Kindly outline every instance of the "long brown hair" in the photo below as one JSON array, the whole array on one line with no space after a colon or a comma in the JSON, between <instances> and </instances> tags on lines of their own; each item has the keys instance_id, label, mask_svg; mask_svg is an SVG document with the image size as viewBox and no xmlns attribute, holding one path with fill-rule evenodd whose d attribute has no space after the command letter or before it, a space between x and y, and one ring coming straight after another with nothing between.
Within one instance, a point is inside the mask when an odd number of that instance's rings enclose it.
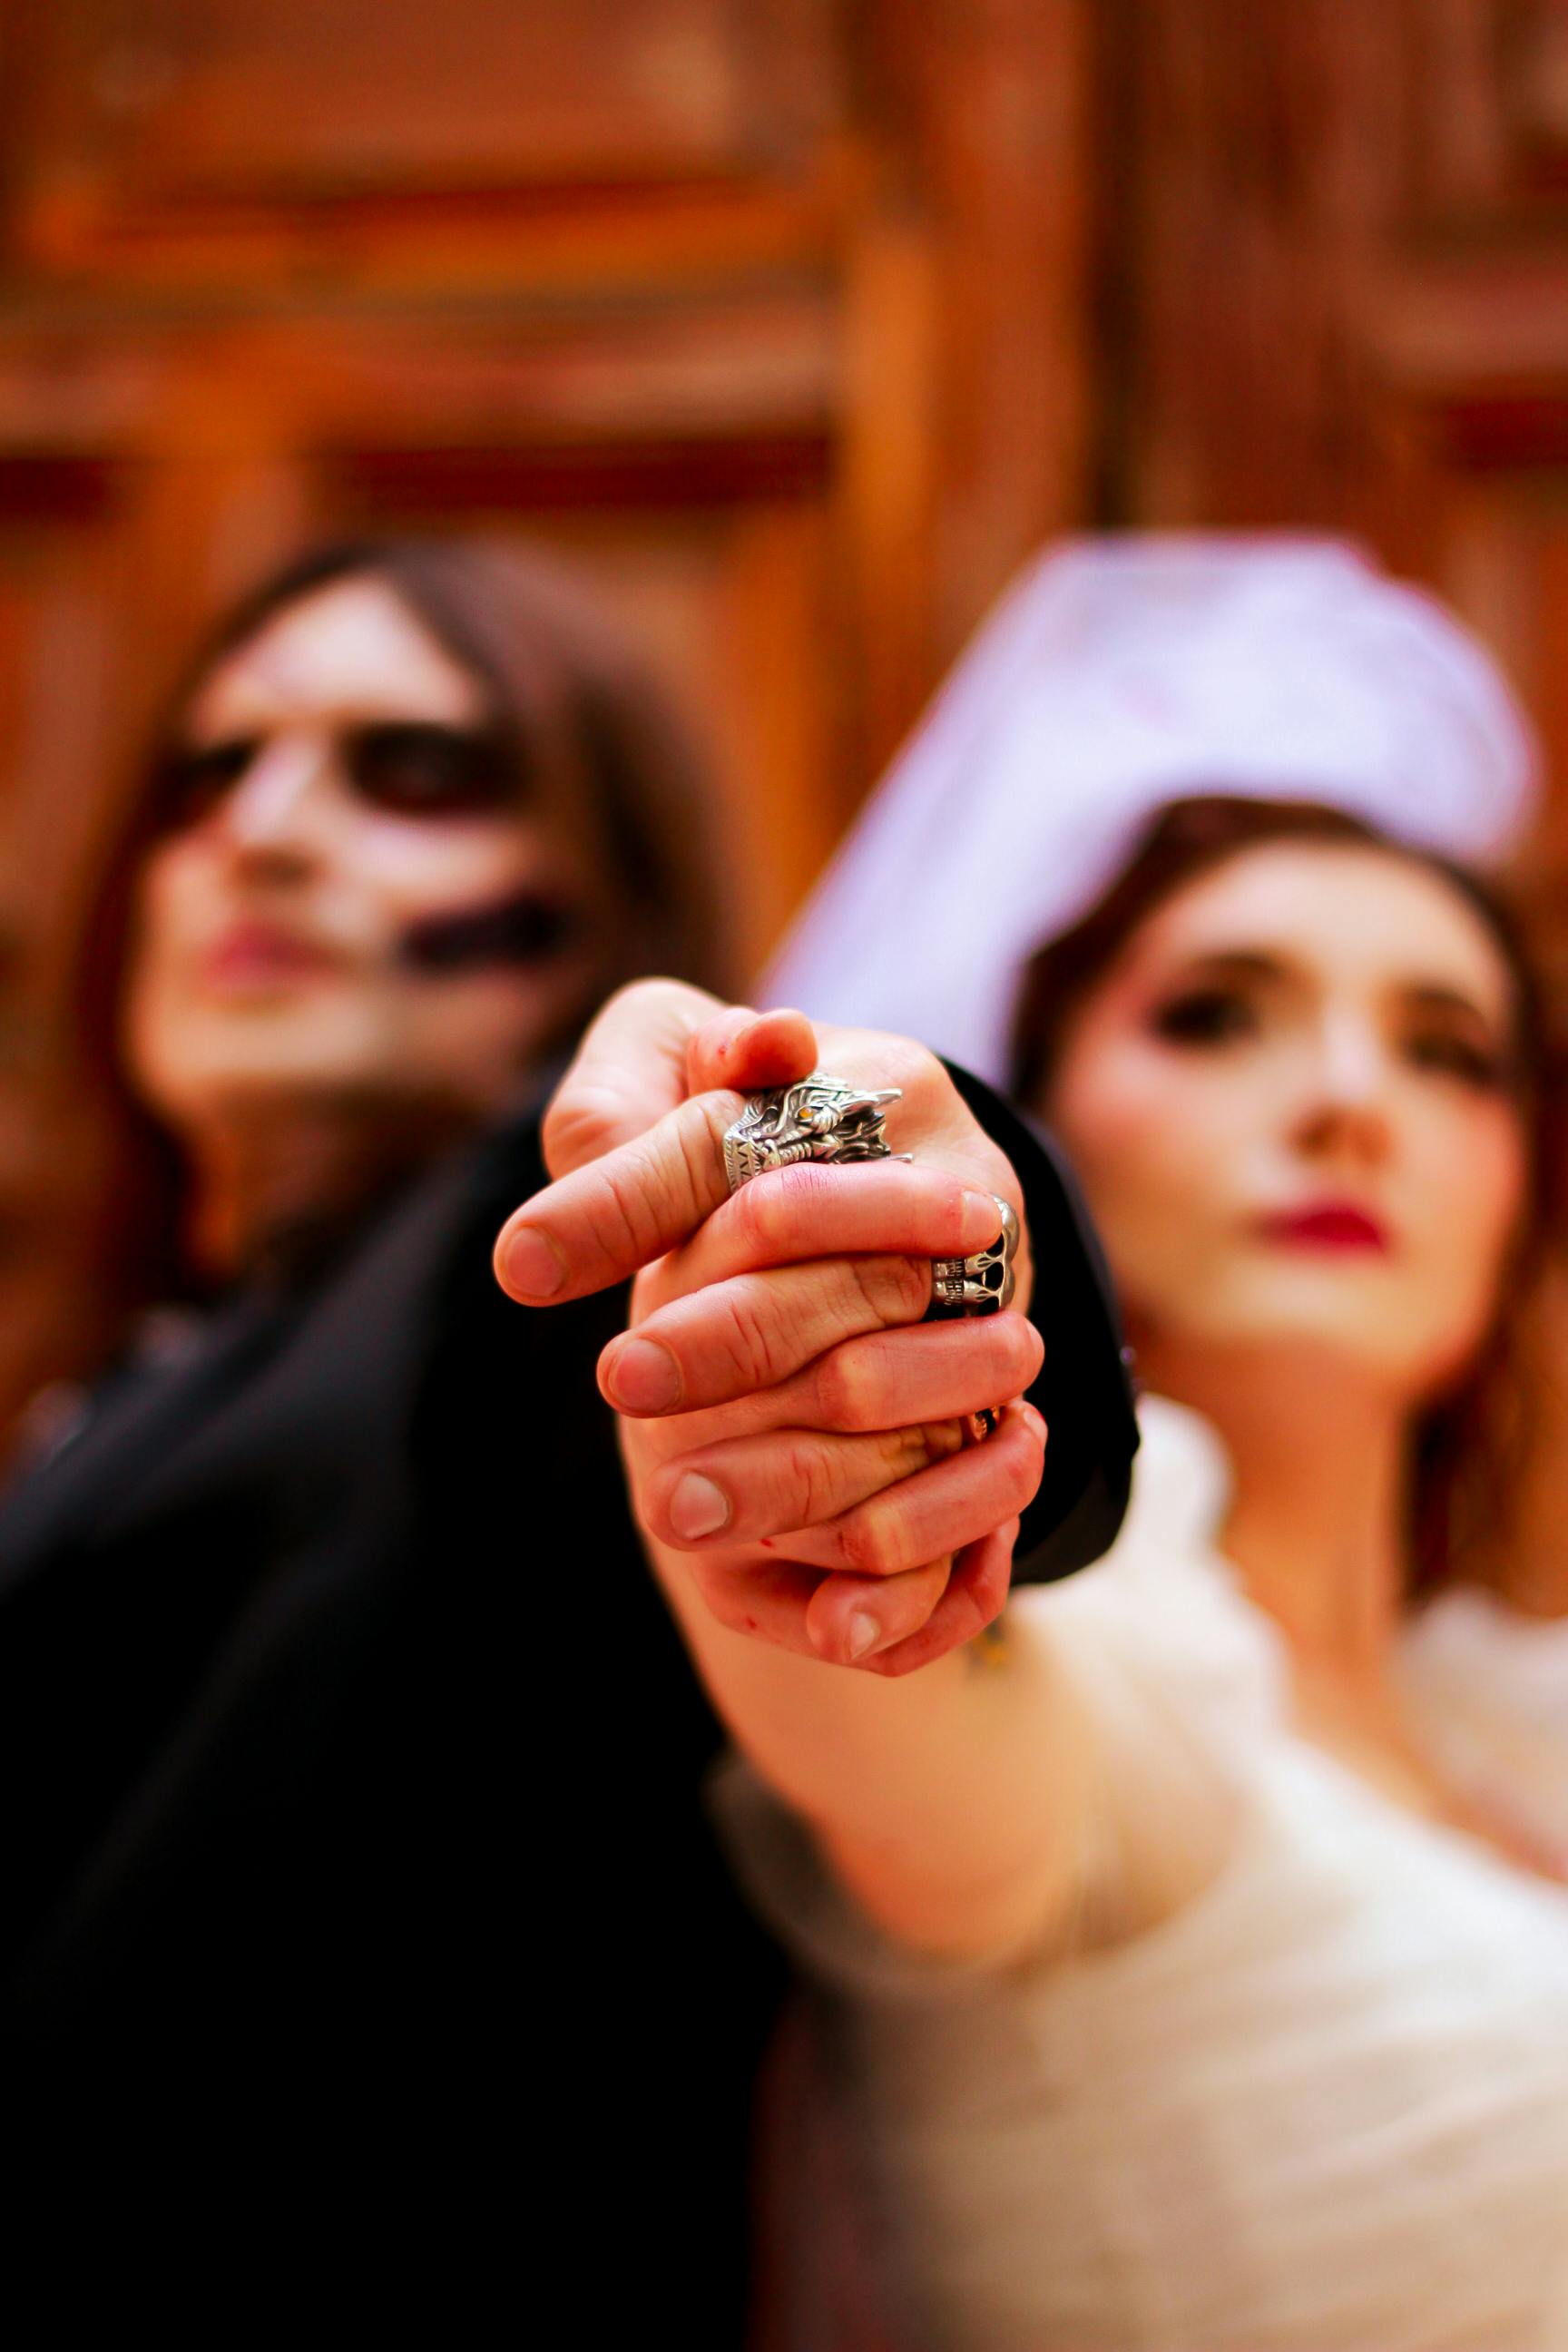
<instances>
[{"instance_id":1,"label":"long brown hair","mask_svg":"<svg viewBox=\"0 0 1568 2352\"><path fill-rule=\"evenodd\" d=\"M670 974L724 991L730 966L705 777L686 731L626 640L562 564L542 554L479 539L403 537L339 541L306 551L262 580L216 622L179 674L134 761L122 802L125 818L107 850L89 905L78 964L76 1024L89 1076L110 1107L120 1166L108 1205L108 1259L126 1275L126 1302L181 1291L184 1173L178 1148L142 1107L123 1066L119 1015L136 886L145 856L170 823L164 785L193 702L216 668L279 615L333 584L363 580L382 583L481 689L490 730L516 781L518 804L544 808L577 845L603 888L595 983L571 1020L573 1030L621 982L647 973Z\"/></svg>"},{"instance_id":2,"label":"long brown hair","mask_svg":"<svg viewBox=\"0 0 1568 2352\"><path fill-rule=\"evenodd\" d=\"M1469 872L1431 853L1392 840L1367 822L1332 806L1215 793L1190 795L1160 810L1102 897L1071 929L1040 948L1026 968L1016 1018L1013 1062L1014 1090L1026 1104L1044 1100L1080 1010L1143 922L1187 884L1247 849L1283 842L1364 847L1405 860L1439 875L1484 923L1511 978L1515 1007L1514 1095L1526 1140L1530 1178L1525 1204L1493 1327L1458 1381L1421 1416L1414 1449L1410 1534L1414 1597L1426 1595L1462 1576L1510 1584L1509 1531L1540 1428L1541 1384L1550 1377L1540 1295L1563 1213L1562 1097L1539 984L1518 924L1500 897Z\"/></svg>"}]
</instances>

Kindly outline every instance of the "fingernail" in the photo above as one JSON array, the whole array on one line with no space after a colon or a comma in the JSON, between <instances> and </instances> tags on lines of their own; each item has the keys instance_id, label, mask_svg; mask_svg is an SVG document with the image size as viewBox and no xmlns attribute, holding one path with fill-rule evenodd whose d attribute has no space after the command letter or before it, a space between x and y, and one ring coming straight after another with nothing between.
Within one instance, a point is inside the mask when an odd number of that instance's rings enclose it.
<instances>
[{"instance_id":1,"label":"fingernail","mask_svg":"<svg viewBox=\"0 0 1568 2352\"><path fill-rule=\"evenodd\" d=\"M697 1473L687 1473L677 1482L669 1504L669 1522L676 1535L684 1540L695 1539L714 1532L724 1526L730 1517L729 1499L714 1483Z\"/></svg>"},{"instance_id":2,"label":"fingernail","mask_svg":"<svg viewBox=\"0 0 1568 2352\"><path fill-rule=\"evenodd\" d=\"M508 1240L501 1261L508 1288L525 1299L544 1300L557 1294L565 1285L566 1268L558 1250L546 1234L538 1229L523 1226L515 1231Z\"/></svg>"},{"instance_id":3,"label":"fingernail","mask_svg":"<svg viewBox=\"0 0 1568 2352\"><path fill-rule=\"evenodd\" d=\"M881 1629L878 1620L866 1611L855 1611L848 1618L847 1632L847 1650L850 1661L858 1661L874 1648L881 1638Z\"/></svg>"},{"instance_id":4,"label":"fingernail","mask_svg":"<svg viewBox=\"0 0 1568 2352\"><path fill-rule=\"evenodd\" d=\"M630 1412L659 1412L678 1404L681 1391L681 1377L679 1365L670 1351L655 1339L634 1337L624 1342L607 1368L606 1378L611 1402Z\"/></svg>"},{"instance_id":5,"label":"fingernail","mask_svg":"<svg viewBox=\"0 0 1568 2352\"><path fill-rule=\"evenodd\" d=\"M963 1195L963 1208L966 1229L973 1229L981 1234L980 1245L997 1238L1002 1229L1002 1222L995 1197L986 1193L966 1190Z\"/></svg>"}]
</instances>

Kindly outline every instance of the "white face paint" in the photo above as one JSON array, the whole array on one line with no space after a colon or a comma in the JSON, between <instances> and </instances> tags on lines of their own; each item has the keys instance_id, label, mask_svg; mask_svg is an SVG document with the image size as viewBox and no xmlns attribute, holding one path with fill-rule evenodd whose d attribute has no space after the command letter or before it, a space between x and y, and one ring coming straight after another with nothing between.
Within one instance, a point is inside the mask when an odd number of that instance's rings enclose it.
<instances>
[{"instance_id":1,"label":"white face paint","mask_svg":"<svg viewBox=\"0 0 1568 2352\"><path fill-rule=\"evenodd\" d=\"M433 978L409 967L400 949L414 924L530 891L572 908L589 895L570 847L526 809L457 794L451 806L418 789L430 779L414 763L404 800L367 795L354 777L356 730L387 724L457 730L459 744L489 719L480 688L382 582L355 578L326 586L282 612L215 669L195 698L184 733L194 753L243 748L186 821L154 845L139 880L124 1021L131 1071L145 1097L177 1127L323 1093L484 1112L502 1104L541 1045L587 995L591 950L580 942L531 968L479 967Z\"/></svg>"},{"instance_id":2,"label":"white face paint","mask_svg":"<svg viewBox=\"0 0 1568 2352\"><path fill-rule=\"evenodd\" d=\"M1282 1345L1315 1355L1414 1405L1466 1363L1489 1328L1527 1189L1526 1142L1511 1091L1512 980L1481 919L1439 875L1378 849L1281 842L1243 851L1174 894L1136 932L1071 1025L1045 1109L1076 1161L1121 1288L1147 1378L1172 1394L1202 1389L1199 1359Z\"/></svg>"}]
</instances>

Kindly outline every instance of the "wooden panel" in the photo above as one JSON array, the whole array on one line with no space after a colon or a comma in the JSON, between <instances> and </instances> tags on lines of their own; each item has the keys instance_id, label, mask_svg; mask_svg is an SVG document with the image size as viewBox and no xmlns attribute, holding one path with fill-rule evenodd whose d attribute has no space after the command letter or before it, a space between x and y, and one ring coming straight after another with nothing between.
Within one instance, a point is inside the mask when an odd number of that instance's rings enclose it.
<instances>
[{"instance_id":1,"label":"wooden panel","mask_svg":"<svg viewBox=\"0 0 1568 2352\"><path fill-rule=\"evenodd\" d=\"M47 1053L51 986L42 968L51 943L63 943L75 879L91 839L95 818L110 789L108 769L117 732L121 659L113 593L115 484L104 467L0 460L0 1067L34 1066Z\"/></svg>"},{"instance_id":2,"label":"wooden panel","mask_svg":"<svg viewBox=\"0 0 1568 2352\"><path fill-rule=\"evenodd\" d=\"M951 662L1010 572L1048 534L1087 520L1092 489L1088 459L1091 308L1090 194L1093 184L1091 37L1103 0L882 0L861 12L861 68L889 178L877 232L921 233L931 309L922 320L909 295L893 339L879 338L882 374L864 377L868 433L886 428L889 408L911 397L931 412L927 478L910 485L929 514L925 564L934 575L935 601L921 667L926 680Z\"/></svg>"},{"instance_id":3,"label":"wooden panel","mask_svg":"<svg viewBox=\"0 0 1568 2352\"><path fill-rule=\"evenodd\" d=\"M1089 477L1088 0L0 0L0 825L11 855L0 885L0 1026L9 1001L37 1066L13 1076L0 1039L0 1226L32 1181L4 1169L99 1168L56 1036L95 845L114 820L121 760L196 629L251 579L306 539L353 525L484 528L542 540L573 557L638 633L710 753L742 952L763 954L865 789L1010 571L1047 533L1086 519ZM79 1267L35 1193L36 1253L89 1333ZM0 1315L0 1421L20 1361L45 1359L43 1323L13 1360ZM22 955L8 1000L3 958L7 908Z\"/></svg>"},{"instance_id":4,"label":"wooden panel","mask_svg":"<svg viewBox=\"0 0 1568 2352\"><path fill-rule=\"evenodd\" d=\"M1107 60L1125 105L1116 164L1131 157L1134 174L1115 202L1116 303L1126 392L1107 467L1119 517L1142 522L1328 527L1355 531L1450 596L1488 637L1542 719L1557 792L1568 772L1568 711L1553 681L1568 575L1555 558L1568 479L1568 210L1542 173L1557 50L1568 16L1555 0L1409 0L1385 11L1338 9L1331 0L1254 7L1243 33L1220 0L1137 0L1145 42ZM1568 823L1554 805L1542 844L1552 871L1568 856Z\"/></svg>"},{"instance_id":5,"label":"wooden panel","mask_svg":"<svg viewBox=\"0 0 1568 2352\"><path fill-rule=\"evenodd\" d=\"M105 1154L98 1107L78 1082L62 1021L66 949L90 841L113 799L124 678L117 538L125 485L108 465L0 457L0 1453L8 1419L40 1384L89 1356L110 1337L114 1282L83 1238L96 1230L113 1170Z\"/></svg>"},{"instance_id":6,"label":"wooden panel","mask_svg":"<svg viewBox=\"0 0 1568 2352\"><path fill-rule=\"evenodd\" d=\"M1409 103L1411 180L1416 212L1426 223L1468 234L1562 225L1568 198L1568 8L1563 0L1402 0Z\"/></svg>"},{"instance_id":7,"label":"wooden panel","mask_svg":"<svg viewBox=\"0 0 1568 2352\"><path fill-rule=\"evenodd\" d=\"M1384 455L1359 314L1377 304L1377 267L1407 194L1405 58L1401 9L1341 9L1333 0L1262 0L1241 16L1213 0L1112 0L1102 58L1112 135L1100 159L1110 261L1108 288L1116 437L1103 459L1108 499L1115 517L1173 523L1348 523L1359 517Z\"/></svg>"},{"instance_id":8,"label":"wooden panel","mask_svg":"<svg viewBox=\"0 0 1568 2352\"><path fill-rule=\"evenodd\" d=\"M705 175L794 160L833 121L839 101L831 17L825 0L639 0L632 9L606 0L469 0L436 7L378 0L276 0L247 8L228 0L65 0L48 12L52 37L37 44L32 173L38 185L92 193L105 206L147 208L241 198L321 202L423 191Z\"/></svg>"}]
</instances>

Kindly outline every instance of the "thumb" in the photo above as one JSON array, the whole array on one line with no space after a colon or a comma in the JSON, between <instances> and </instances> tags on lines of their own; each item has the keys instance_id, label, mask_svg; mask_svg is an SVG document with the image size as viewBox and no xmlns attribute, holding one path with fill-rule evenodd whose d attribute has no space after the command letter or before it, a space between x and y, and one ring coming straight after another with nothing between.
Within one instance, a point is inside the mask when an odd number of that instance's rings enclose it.
<instances>
[{"instance_id":1,"label":"thumb","mask_svg":"<svg viewBox=\"0 0 1568 2352\"><path fill-rule=\"evenodd\" d=\"M588 1028L546 1111L542 1130L543 1155L552 1178L561 1178L642 1134L688 1097L687 1051L692 1039L728 1018L717 999L700 989L676 981L654 980L629 984L609 999Z\"/></svg>"},{"instance_id":2,"label":"thumb","mask_svg":"<svg viewBox=\"0 0 1568 2352\"><path fill-rule=\"evenodd\" d=\"M691 1094L728 1087L743 1093L787 1086L809 1076L816 1066L817 1040L811 1022L802 1013L784 1009L757 1013L745 1007L731 1007L710 1020L691 1037L687 1049L687 1080Z\"/></svg>"}]
</instances>

